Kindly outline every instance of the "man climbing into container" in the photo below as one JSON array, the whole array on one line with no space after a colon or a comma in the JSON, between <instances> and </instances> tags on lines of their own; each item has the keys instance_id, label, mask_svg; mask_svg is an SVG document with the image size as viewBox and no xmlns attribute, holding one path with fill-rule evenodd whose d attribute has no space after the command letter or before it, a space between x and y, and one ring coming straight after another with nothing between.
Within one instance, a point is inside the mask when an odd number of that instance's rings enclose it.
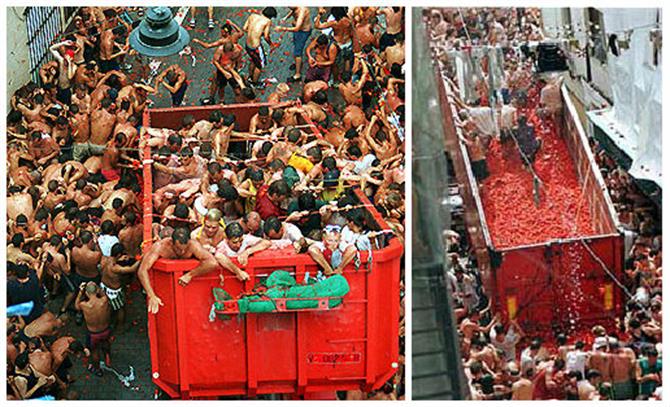
<instances>
[{"instance_id":1,"label":"man climbing into container","mask_svg":"<svg viewBox=\"0 0 670 407\"><path fill-rule=\"evenodd\" d=\"M203 224L191 232L191 238L197 241L207 250L211 253L214 254L218 245L225 237L224 223L222 222L223 214L219 209L213 208L208 210L203 220Z\"/></svg>"},{"instance_id":2,"label":"man climbing into container","mask_svg":"<svg viewBox=\"0 0 670 407\"><path fill-rule=\"evenodd\" d=\"M225 239L220 242L216 248L215 259L222 267L234 273L240 281L244 281L249 279L249 275L234 263L231 259L237 258L238 263L243 266L247 265L249 257L255 253L263 251L271 247L271 242L244 232L244 230L238 222L234 222L227 225L225 229Z\"/></svg>"},{"instance_id":3,"label":"man climbing into container","mask_svg":"<svg viewBox=\"0 0 670 407\"><path fill-rule=\"evenodd\" d=\"M149 276L149 271L158 259L188 259L193 258L200 260L200 264L192 270L184 274L179 280L180 286L186 286L194 277L205 274L212 271L216 268L217 263L213 256L198 242L190 238L190 233L188 229L184 228L176 228L172 234L172 237L163 239L153 244L144 256L138 270L138 278L144 289L147 295L147 301L148 311L155 314L163 304L162 300L157 296L153 289Z\"/></svg>"}]
</instances>

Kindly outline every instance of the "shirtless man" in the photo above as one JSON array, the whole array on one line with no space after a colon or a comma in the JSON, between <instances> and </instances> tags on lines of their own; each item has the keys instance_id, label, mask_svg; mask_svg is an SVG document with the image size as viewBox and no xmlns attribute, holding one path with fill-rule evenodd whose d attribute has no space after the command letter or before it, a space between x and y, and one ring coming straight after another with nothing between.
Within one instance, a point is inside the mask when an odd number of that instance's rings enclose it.
<instances>
[{"instance_id":1,"label":"shirtless man","mask_svg":"<svg viewBox=\"0 0 670 407\"><path fill-rule=\"evenodd\" d=\"M291 27L286 27L280 26L276 27L276 31L284 31L293 33L293 43L294 45L293 54L295 62L295 74L287 79L287 83L297 82L302 80L302 67L304 50L311 33L312 24L310 16L310 9L307 7L289 7L290 11L281 21L286 21L289 17L293 17L294 21L294 25Z\"/></svg>"},{"instance_id":2,"label":"shirtless man","mask_svg":"<svg viewBox=\"0 0 670 407\"><path fill-rule=\"evenodd\" d=\"M519 379L512 386L512 400L532 400L533 392L533 383L531 380L534 375L533 369L527 369Z\"/></svg>"},{"instance_id":3,"label":"shirtless man","mask_svg":"<svg viewBox=\"0 0 670 407\"><path fill-rule=\"evenodd\" d=\"M31 134L30 153L34 159L37 167L45 167L60 154L60 147L52 136L36 131Z\"/></svg>"},{"instance_id":4,"label":"shirtless man","mask_svg":"<svg viewBox=\"0 0 670 407\"><path fill-rule=\"evenodd\" d=\"M90 356L90 352L82 343L71 336L62 336L55 340L51 345L50 350L53 357L52 368L56 375L61 380L66 383L71 381L68 375L68 371L73 365L69 355L78 356Z\"/></svg>"},{"instance_id":5,"label":"shirtless man","mask_svg":"<svg viewBox=\"0 0 670 407\"><path fill-rule=\"evenodd\" d=\"M381 53L382 58L386 63L386 67L390 70L393 65L396 64L403 66L405 63L405 50L404 35L401 33L399 33L395 36L394 45L388 46L382 54Z\"/></svg>"},{"instance_id":6,"label":"shirtless man","mask_svg":"<svg viewBox=\"0 0 670 407\"><path fill-rule=\"evenodd\" d=\"M121 27L114 28L109 28L104 30L100 35L100 70L104 73L114 70L119 70L120 66L117 58L127 53L129 49L128 45L116 43L116 41L121 35L123 28Z\"/></svg>"},{"instance_id":7,"label":"shirtless man","mask_svg":"<svg viewBox=\"0 0 670 407\"><path fill-rule=\"evenodd\" d=\"M315 20L314 27L321 30L326 29L332 29L332 36L337 48L337 54L335 62L333 66L335 70L335 76L339 79L341 74L345 72L351 72L354 57L353 48L353 41L354 27L352 21L347 14L347 7L331 7L331 14L334 18L334 21L329 21L322 24L321 20L326 11L326 8L321 7Z\"/></svg>"},{"instance_id":8,"label":"shirtless man","mask_svg":"<svg viewBox=\"0 0 670 407\"><path fill-rule=\"evenodd\" d=\"M611 351L611 364L610 362L612 384L615 400L628 400L633 398L634 392L636 364L636 358L634 353L631 349L627 349L620 346L616 339L610 343Z\"/></svg>"},{"instance_id":9,"label":"shirtless man","mask_svg":"<svg viewBox=\"0 0 670 407\"><path fill-rule=\"evenodd\" d=\"M204 224L191 232L191 239L195 240L203 246L208 251L213 254L216 252L216 248L221 241L225 238L225 231L221 220L223 216L222 212L218 209L215 208L209 209L204 219Z\"/></svg>"},{"instance_id":10,"label":"shirtless man","mask_svg":"<svg viewBox=\"0 0 670 407\"><path fill-rule=\"evenodd\" d=\"M261 106L256 114L251 118L249 126L249 133L254 134L263 134L268 133L272 131L274 126L273 121L270 115L270 109L266 106Z\"/></svg>"},{"instance_id":11,"label":"shirtless man","mask_svg":"<svg viewBox=\"0 0 670 407\"><path fill-rule=\"evenodd\" d=\"M379 120L375 114L372 118L367 128L364 136L366 141L374 151L377 158L381 160L384 160L394 156L397 152L398 145L396 137L392 130L385 120ZM374 125L378 120L386 126L386 132L379 130L374 137L371 136L371 132Z\"/></svg>"},{"instance_id":12,"label":"shirtless man","mask_svg":"<svg viewBox=\"0 0 670 407\"><path fill-rule=\"evenodd\" d=\"M100 283L100 274L99 267L102 255L92 233L84 229L80 234L79 238L81 242L81 246L73 248L71 253L72 263L74 267L74 271L71 275L74 289L77 290L80 285L91 282ZM68 307L77 293L78 292L71 292L66 295L61 311L64 312Z\"/></svg>"},{"instance_id":13,"label":"shirtless man","mask_svg":"<svg viewBox=\"0 0 670 407\"><path fill-rule=\"evenodd\" d=\"M338 50L337 45L330 41L325 34L321 34L310 43L306 51L308 59L309 68L306 75L306 81L309 82L317 80L321 80L325 82L329 82L331 75L331 70L336 61Z\"/></svg>"},{"instance_id":14,"label":"shirtless man","mask_svg":"<svg viewBox=\"0 0 670 407\"><path fill-rule=\"evenodd\" d=\"M305 83L303 87L302 98L304 103L309 103L312 99L315 94L321 90L326 91L329 89L328 83L322 80L316 80Z\"/></svg>"},{"instance_id":15,"label":"shirtless man","mask_svg":"<svg viewBox=\"0 0 670 407\"><path fill-rule=\"evenodd\" d=\"M57 335L61 328L65 326L64 320L56 317L53 313L46 311L36 319L19 331L17 335L23 342L28 343L31 339L40 337Z\"/></svg>"},{"instance_id":16,"label":"shirtless man","mask_svg":"<svg viewBox=\"0 0 670 407\"><path fill-rule=\"evenodd\" d=\"M43 247L43 251L40 255L40 262L43 270L40 274L44 277L48 276L53 283L50 291L51 295L55 297L60 282L63 278L64 274L66 279L69 279L70 271L70 254L69 249L65 248L62 253L59 249L62 244L61 238L57 235L53 235Z\"/></svg>"},{"instance_id":17,"label":"shirtless man","mask_svg":"<svg viewBox=\"0 0 670 407\"><path fill-rule=\"evenodd\" d=\"M161 73L156 80L156 84L162 84L170 93L173 107L178 107L182 105L188 86L187 76L184 70L178 64L173 64Z\"/></svg>"},{"instance_id":18,"label":"shirtless man","mask_svg":"<svg viewBox=\"0 0 670 407\"><path fill-rule=\"evenodd\" d=\"M90 154L97 155L101 155L106 148L106 146L112 135L112 133L116 123L116 116L112 109L112 101L108 98L104 98L101 103L101 107L94 111L90 116L91 130L91 135L88 145Z\"/></svg>"},{"instance_id":19,"label":"shirtless man","mask_svg":"<svg viewBox=\"0 0 670 407\"><path fill-rule=\"evenodd\" d=\"M212 62L215 67L215 71L211 80L209 102L211 105L216 100L217 94L223 103L226 85L230 85L237 97L246 86L238 71L242 60L242 48L239 44L227 41L216 49Z\"/></svg>"},{"instance_id":20,"label":"shirtless man","mask_svg":"<svg viewBox=\"0 0 670 407\"><path fill-rule=\"evenodd\" d=\"M122 243L115 243L111 249L111 256L106 256L102 258L101 266L102 274L102 280L100 286L107 296L113 313L115 314L115 328L123 331L123 326L125 319L125 299L124 286L122 278L124 275L135 273L139 267L139 262L129 256L125 251Z\"/></svg>"},{"instance_id":21,"label":"shirtless man","mask_svg":"<svg viewBox=\"0 0 670 407\"><path fill-rule=\"evenodd\" d=\"M283 101L287 96L290 89L286 83L279 83L276 88L275 92L271 93L268 97L267 102L270 103L277 104Z\"/></svg>"},{"instance_id":22,"label":"shirtless man","mask_svg":"<svg viewBox=\"0 0 670 407\"><path fill-rule=\"evenodd\" d=\"M386 7L379 10L378 13L384 15L386 20L386 32L380 37L379 46L380 52L384 52L387 47L394 45L394 42L396 35L402 32L404 28L404 7Z\"/></svg>"},{"instance_id":23,"label":"shirtless man","mask_svg":"<svg viewBox=\"0 0 670 407\"><path fill-rule=\"evenodd\" d=\"M244 25L243 30L247 33L246 44L246 50L251 60L249 71L249 80L252 85L257 86L259 85L258 81L263 69L266 65L267 59L265 52L260 41L264 38L269 45L272 46L270 31L272 24L271 20L277 16L277 10L273 7L267 7L262 10L262 14L255 13L251 13Z\"/></svg>"},{"instance_id":24,"label":"shirtless man","mask_svg":"<svg viewBox=\"0 0 670 407\"><path fill-rule=\"evenodd\" d=\"M354 45L354 52L357 53L361 51L364 46L369 45L375 48L379 48L379 34L375 32L375 28L377 25L377 19L375 15L370 18L356 22L355 27L355 32L354 36L355 40Z\"/></svg>"},{"instance_id":25,"label":"shirtless man","mask_svg":"<svg viewBox=\"0 0 670 407\"><path fill-rule=\"evenodd\" d=\"M134 258L141 254L141 250L143 239L143 224L137 222L137 215L132 211L126 211L123 215L122 226L118 233L119 240L130 257Z\"/></svg>"},{"instance_id":26,"label":"shirtless man","mask_svg":"<svg viewBox=\"0 0 670 407\"><path fill-rule=\"evenodd\" d=\"M184 259L195 258L201 262L197 267L183 275L179 280L180 286L185 286L195 277L212 271L216 268L217 263L213 256L198 242L190 238L188 229L182 228L178 228L174 230L171 238L166 238L154 243L144 256L138 270L138 277L147 295L147 299L148 311L155 314L159 311L159 306L163 305L162 300L157 296L152 287L149 277L149 271L154 264L159 258L174 259Z\"/></svg>"},{"instance_id":27,"label":"shirtless man","mask_svg":"<svg viewBox=\"0 0 670 407\"><path fill-rule=\"evenodd\" d=\"M596 370L602 374L602 381L611 382L611 365L612 357L607 351L607 338L599 337L594 344L595 350L589 354L588 365L589 369L593 369Z\"/></svg>"},{"instance_id":28,"label":"shirtless man","mask_svg":"<svg viewBox=\"0 0 670 407\"><path fill-rule=\"evenodd\" d=\"M88 367L89 371L97 376L101 377L103 373L100 367L101 360L104 356L104 362L107 366L111 365L110 355L111 351L111 344L110 339L111 333L110 324L112 315L112 311L108 297L102 289L93 281L89 281L78 286L78 293L75 302L75 308L83 313L87 331L86 336L86 340L87 346L90 350L92 357Z\"/></svg>"}]
</instances>

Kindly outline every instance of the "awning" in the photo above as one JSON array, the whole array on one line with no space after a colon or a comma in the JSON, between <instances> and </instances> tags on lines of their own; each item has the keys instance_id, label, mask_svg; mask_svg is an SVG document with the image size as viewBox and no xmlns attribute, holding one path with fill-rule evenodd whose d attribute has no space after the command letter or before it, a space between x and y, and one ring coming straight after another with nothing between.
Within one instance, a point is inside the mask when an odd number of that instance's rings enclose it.
<instances>
[{"instance_id":1,"label":"awning","mask_svg":"<svg viewBox=\"0 0 670 407\"><path fill-rule=\"evenodd\" d=\"M650 199L660 206L661 202L662 176L662 163L661 154L652 155L640 147L635 131L629 127L626 123L622 123L616 119L613 108L606 109L596 110L585 112L592 126L591 133L612 159L632 176L640 188Z\"/></svg>"}]
</instances>

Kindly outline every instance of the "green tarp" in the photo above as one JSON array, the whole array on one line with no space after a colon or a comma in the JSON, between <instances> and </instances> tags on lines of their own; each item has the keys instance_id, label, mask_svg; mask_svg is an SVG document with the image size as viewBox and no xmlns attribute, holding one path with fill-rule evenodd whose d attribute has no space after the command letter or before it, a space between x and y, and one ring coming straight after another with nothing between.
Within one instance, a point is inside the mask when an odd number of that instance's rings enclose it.
<instances>
[{"instance_id":1,"label":"green tarp","mask_svg":"<svg viewBox=\"0 0 670 407\"><path fill-rule=\"evenodd\" d=\"M341 275L335 275L314 283L306 284L298 284L288 271L278 270L272 273L263 284L268 290L262 295L255 295L245 296L237 300L240 314L273 312L277 309L274 299L291 298L286 304L286 309L293 310L318 308L319 299L330 298L329 307L336 307L342 303L342 299L349 291L348 281ZM215 308L220 311L224 308L220 301L232 299L222 288L214 288L213 293L216 301Z\"/></svg>"}]
</instances>

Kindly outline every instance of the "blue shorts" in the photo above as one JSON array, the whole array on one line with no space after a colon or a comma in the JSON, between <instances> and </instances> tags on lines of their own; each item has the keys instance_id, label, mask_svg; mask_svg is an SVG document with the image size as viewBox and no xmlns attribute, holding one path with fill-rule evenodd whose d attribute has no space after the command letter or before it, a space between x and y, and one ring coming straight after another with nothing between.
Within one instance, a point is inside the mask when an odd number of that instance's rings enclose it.
<instances>
[{"instance_id":1,"label":"blue shorts","mask_svg":"<svg viewBox=\"0 0 670 407\"><path fill-rule=\"evenodd\" d=\"M302 56L307 42L311 34L311 30L309 31L299 31L293 32L294 52L294 57L300 57Z\"/></svg>"}]
</instances>

